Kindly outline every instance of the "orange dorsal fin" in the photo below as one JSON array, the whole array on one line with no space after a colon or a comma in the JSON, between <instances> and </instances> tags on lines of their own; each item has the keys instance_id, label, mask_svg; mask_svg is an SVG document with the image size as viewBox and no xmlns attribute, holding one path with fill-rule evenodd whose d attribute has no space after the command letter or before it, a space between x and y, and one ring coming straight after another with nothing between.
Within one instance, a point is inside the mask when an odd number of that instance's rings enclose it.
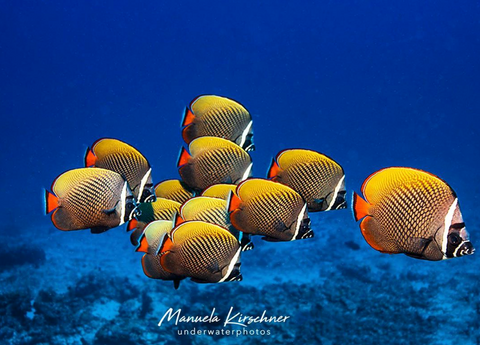
<instances>
[{"instance_id":1,"label":"orange dorsal fin","mask_svg":"<svg viewBox=\"0 0 480 345\"><path fill-rule=\"evenodd\" d=\"M47 214L58 208L59 204L58 201L58 197L56 196L52 193L46 190L45 191L45 210L46 214Z\"/></svg>"},{"instance_id":2,"label":"orange dorsal fin","mask_svg":"<svg viewBox=\"0 0 480 345\"><path fill-rule=\"evenodd\" d=\"M84 159L85 163L85 167L90 167L95 166L95 165L97 158L94 154L90 147L88 147L85 154Z\"/></svg>"},{"instance_id":3,"label":"orange dorsal fin","mask_svg":"<svg viewBox=\"0 0 480 345\"><path fill-rule=\"evenodd\" d=\"M191 156L188 152L184 147L182 147L177 164L177 167L180 167L188 163L191 157Z\"/></svg>"},{"instance_id":4,"label":"orange dorsal fin","mask_svg":"<svg viewBox=\"0 0 480 345\"><path fill-rule=\"evenodd\" d=\"M136 248L135 251L137 252L141 252L148 253L149 245L146 237L143 233L141 237L139 240L139 244Z\"/></svg>"},{"instance_id":5,"label":"orange dorsal fin","mask_svg":"<svg viewBox=\"0 0 480 345\"><path fill-rule=\"evenodd\" d=\"M272 162L268 170L267 177L269 179L273 178L273 177L278 175L280 169L277 163L274 158L272 158Z\"/></svg>"},{"instance_id":6,"label":"orange dorsal fin","mask_svg":"<svg viewBox=\"0 0 480 345\"><path fill-rule=\"evenodd\" d=\"M127 232L130 231L134 230L137 226L138 225L138 221L135 219L131 219L128 223L127 228Z\"/></svg>"},{"instance_id":7,"label":"orange dorsal fin","mask_svg":"<svg viewBox=\"0 0 480 345\"><path fill-rule=\"evenodd\" d=\"M234 192L230 192L227 201L227 209L228 213L230 213L235 210L239 208L242 201L241 200Z\"/></svg>"},{"instance_id":8,"label":"orange dorsal fin","mask_svg":"<svg viewBox=\"0 0 480 345\"><path fill-rule=\"evenodd\" d=\"M182 120L181 126L183 127L192 123L195 118L195 116L191 110L187 107L186 107L183 115Z\"/></svg>"},{"instance_id":9,"label":"orange dorsal fin","mask_svg":"<svg viewBox=\"0 0 480 345\"><path fill-rule=\"evenodd\" d=\"M355 192L353 194L353 200L352 204L354 216L355 220L357 221L369 215L369 212L370 204L367 202Z\"/></svg>"}]
</instances>

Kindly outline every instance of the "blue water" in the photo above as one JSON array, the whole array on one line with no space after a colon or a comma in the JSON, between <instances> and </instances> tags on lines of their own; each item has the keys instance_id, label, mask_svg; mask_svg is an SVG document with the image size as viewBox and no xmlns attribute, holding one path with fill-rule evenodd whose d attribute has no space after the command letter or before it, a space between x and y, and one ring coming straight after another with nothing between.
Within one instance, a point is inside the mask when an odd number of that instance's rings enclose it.
<instances>
[{"instance_id":1,"label":"blue water","mask_svg":"<svg viewBox=\"0 0 480 345\"><path fill-rule=\"evenodd\" d=\"M409 166L430 171L447 181L457 193L473 244L480 247L480 217L476 211L480 200L479 126L480 102L480 1L312 1L212 2L44 1L0 1L0 110L2 121L1 151L4 210L0 233L6 246L23 257L25 245L41 248L47 256L36 265L16 264L0 273L4 289L0 306L21 304L22 313L3 322L25 323L19 331L1 333L5 343L44 343L101 344L132 314L132 310L145 310L134 318L138 337L128 342L121 334L117 343L209 342L210 336L178 337L175 325L156 327L167 308L184 308L209 314L213 306L225 314L233 304L247 313L289 314L291 321L271 327L272 336L214 337L223 343L242 341L257 343L300 340L309 343L338 344L389 341L396 343L479 344L478 252L475 256L439 263L421 262L407 257L382 255L366 245L348 210L313 216L317 237L304 243L270 244L257 241L257 252L245 254L242 271L246 281L215 286L187 283L177 291L164 282L150 280L142 274L139 255L134 253L123 230L115 229L97 237L86 232L63 233L55 229L43 214L42 191L63 171L82 166L85 149L100 137L115 137L136 146L152 162L154 182L177 177L176 160L182 143L179 126L183 108L198 94L218 94L238 100L253 114L255 135L254 176L264 177L272 156L284 148L310 148L329 155L345 167L348 191L357 190L369 174L386 166ZM102 290L83 303L66 293L85 283L86 276L105 289L104 277L115 279L117 289L132 283L139 295L126 296ZM63 319L56 315L84 314L67 325L76 330L53 336ZM38 303L34 317L25 318L29 307L24 297ZM19 296L9 294L19 281L27 282ZM78 251L90 259L79 265L73 259ZM114 310L113 319L94 316L106 310ZM115 274L104 267L118 259ZM357 251L343 243L351 240L361 248ZM132 303L131 311L118 308L117 304ZM67 306L68 312L55 309L59 305ZM197 328L219 327L196 324Z\"/></svg>"}]
</instances>

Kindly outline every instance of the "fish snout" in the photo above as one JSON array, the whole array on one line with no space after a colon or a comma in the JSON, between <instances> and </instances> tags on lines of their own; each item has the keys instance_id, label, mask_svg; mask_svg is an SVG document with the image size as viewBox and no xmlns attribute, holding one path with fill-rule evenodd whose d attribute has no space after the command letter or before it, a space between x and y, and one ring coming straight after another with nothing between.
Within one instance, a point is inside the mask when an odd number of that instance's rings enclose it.
<instances>
[{"instance_id":1,"label":"fish snout","mask_svg":"<svg viewBox=\"0 0 480 345\"><path fill-rule=\"evenodd\" d=\"M475 249L470 241L465 241L460 247L458 250L460 256L467 255L472 255L475 251Z\"/></svg>"},{"instance_id":2,"label":"fish snout","mask_svg":"<svg viewBox=\"0 0 480 345\"><path fill-rule=\"evenodd\" d=\"M228 282L235 281L242 281L243 279L243 277L240 271L240 263L236 263L232 271L229 276L224 280Z\"/></svg>"},{"instance_id":3,"label":"fish snout","mask_svg":"<svg viewBox=\"0 0 480 345\"><path fill-rule=\"evenodd\" d=\"M309 219L308 217L303 219L301 224L297 235L295 239L305 239L314 237L314 233L312 229L310 228L311 222L310 217Z\"/></svg>"},{"instance_id":4,"label":"fish snout","mask_svg":"<svg viewBox=\"0 0 480 345\"><path fill-rule=\"evenodd\" d=\"M155 192L153 189L154 188L146 188L148 189L144 189L142 194L141 199L143 199L144 200L140 202L148 203L146 202L152 202L156 201L156 197Z\"/></svg>"}]
</instances>

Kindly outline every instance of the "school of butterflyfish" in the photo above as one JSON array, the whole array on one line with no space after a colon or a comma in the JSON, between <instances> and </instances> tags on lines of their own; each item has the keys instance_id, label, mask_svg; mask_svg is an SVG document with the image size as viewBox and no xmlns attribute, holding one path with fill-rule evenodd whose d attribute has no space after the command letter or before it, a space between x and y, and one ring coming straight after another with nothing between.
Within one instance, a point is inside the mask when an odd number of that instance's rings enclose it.
<instances>
[{"instance_id":1,"label":"school of butterflyfish","mask_svg":"<svg viewBox=\"0 0 480 345\"><path fill-rule=\"evenodd\" d=\"M176 289L185 277L199 283L213 283L242 280L240 269L242 252L254 249L251 236L260 235L264 240L274 242L300 240L314 237L308 212L322 212L347 208L344 170L337 162L321 153L306 149L286 149L277 154L269 168L267 178L252 178L252 160L248 152L254 150L252 119L246 108L232 99L211 95L196 97L185 110L182 125L182 137L189 149L182 147L177 165L180 178L163 181L154 186L152 178L152 169L147 159L134 147L117 139L105 138L97 140L85 153L85 167L67 171L54 180L50 192L45 190L46 214L51 213L51 219L55 227L64 231L90 229L92 233L101 233L125 223L136 251L144 253L141 261L144 273L150 278L173 281ZM354 192L352 206L355 220L360 222L361 233L371 247L383 253L402 253L415 258L435 261L472 254L474 250L464 223L456 194L448 184L433 174L421 170L404 167L391 167L375 172L366 179L361 188L363 197Z\"/></svg>"}]
</instances>

